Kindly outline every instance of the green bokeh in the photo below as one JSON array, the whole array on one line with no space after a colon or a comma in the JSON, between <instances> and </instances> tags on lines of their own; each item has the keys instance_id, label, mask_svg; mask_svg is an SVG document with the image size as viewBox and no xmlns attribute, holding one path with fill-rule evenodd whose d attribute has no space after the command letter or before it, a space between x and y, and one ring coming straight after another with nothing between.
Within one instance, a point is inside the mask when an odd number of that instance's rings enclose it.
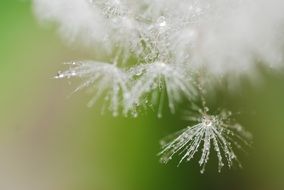
<instances>
[{"instance_id":1,"label":"green bokeh","mask_svg":"<svg viewBox=\"0 0 284 190\"><path fill-rule=\"evenodd\" d=\"M136 119L114 118L107 114L101 116L99 108L87 108L88 94L81 93L69 96L76 84L70 84L66 81L57 81L52 78L55 73L63 67L61 63L71 60L77 60L95 57L90 50L86 50L76 45L71 47L64 44L55 30L50 26L44 26L37 22L32 11L31 1L1 0L0 5L0 133L0 149L1 153L0 166L0 177L0 190L7 183L7 189L16 189L89 190L155 190L160 189L167 190L198 189L235 190L284 189L284 126L284 85L284 74L260 69L261 76L261 82L251 85L245 78L238 89L232 92L222 89L212 99L215 105L220 104L226 108L241 112L238 118L241 123L254 134L254 148L246 153L240 153L244 169L225 170L221 173L217 173L217 165L213 153L205 175L200 174L197 159L190 163L176 167L177 159L167 165L161 165L156 155L159 150L158 139L187 125L178 116L166 113L162 119L156 119L155 114L150 112Z\"/></svg>"}]
</instances>

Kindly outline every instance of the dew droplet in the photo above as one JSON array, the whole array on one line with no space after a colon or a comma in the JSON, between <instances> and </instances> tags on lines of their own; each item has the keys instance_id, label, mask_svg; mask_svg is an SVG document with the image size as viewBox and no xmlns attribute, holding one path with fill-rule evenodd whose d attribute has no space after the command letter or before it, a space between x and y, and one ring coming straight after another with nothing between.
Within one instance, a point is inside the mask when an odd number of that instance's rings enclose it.
<instances>
[{"instance_id":1,"label":"dew droplet","mask_svg":"<svg viewBox=\"0 0 284 190\"><path fill-rule=\"evenodd\" d=\"M162 16L158 18L157 22L159 27L165 27L167 25L166 18L163 16Z\"/></svg>"},{"instance_id":2,"label":"dew droplet","mask_svg":"<svg viewBox=\"0 0 284 190\"><path fill-rule=\"evenodd\" d=\"M74 71L71 71L71 76L76 76L77 75L76 71L72 70Z\"/></svg>"},{"instance_id":3,"label":"dew droplet","mask_svg":"<svg viewBox=\"0 0 284 190\"><path fill-rule=\"evenodd\" d=\"M65 75L60 71L58 71L56 76L53 78L60 79L65 77Z\"/></svg>"},{"instance_id":4,"label":"dew droplet","mask_svg":"<svg viewBox=\"0 0 284 190\"><path fill-rule=\"evenodd\" d=\"M204 108L205 113L209 112L209 108L207 107Z\"/></svg>"},{"instance_id":5,"label":"dew droplet","mask_svg":"<svg viewBox=\"0 0 284 190\"><path fill-rule=\"evenodd\" d=\"M143 72L141 71L143 70L139 70L136 74L135 72L135 76L141 76Z\"/></svg>"}]
</instances>

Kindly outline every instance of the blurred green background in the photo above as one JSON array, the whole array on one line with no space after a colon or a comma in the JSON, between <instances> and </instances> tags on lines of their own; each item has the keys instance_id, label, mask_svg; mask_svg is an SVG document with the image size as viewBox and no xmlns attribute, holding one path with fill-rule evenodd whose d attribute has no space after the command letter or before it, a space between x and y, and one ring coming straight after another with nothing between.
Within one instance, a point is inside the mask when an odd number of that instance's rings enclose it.
<instances>
[{"instance_id":1,"label":"blurred green background","mask_svg":"<svg viewBox=\"0 0 284 190\"><path fill-rule=\"evenodd\" d=\"M205 174L201 175L197 160L177 167L177 159L166 165L161 165L156 155L159 150L158 142L160 138L186 126L179 116L166 113L162 119L156 119L155 114L150 112L136 119L114 118L107 114L101 116L99 108L87 108L86 104L90 96L82 92L68 97L77 84L70 84L66 81L59 81L52 78L56 72L64 67L61 63L72 60L95 58L91 51L82 48L78 45L66 46L52 27L39 24L33 14L31 1L9 0L0 0L0 7L0 182L0 190L7 190L146 190L175 190L191 189L200 190L206 189L227 190L284 190L284 74L280 72L274 73L268 70L260 69L262 78L260 82L252 85L248 80L244 79L238 89L232 92L222 89L217 92L212 101L222 106L243 113L237 118L245 127L254 134L254 148L246 154L240 152L240 157L245 169L224 169L222 173L217 173L217 164L213 155L207 167Z\"/></svg>"}]
</instances>

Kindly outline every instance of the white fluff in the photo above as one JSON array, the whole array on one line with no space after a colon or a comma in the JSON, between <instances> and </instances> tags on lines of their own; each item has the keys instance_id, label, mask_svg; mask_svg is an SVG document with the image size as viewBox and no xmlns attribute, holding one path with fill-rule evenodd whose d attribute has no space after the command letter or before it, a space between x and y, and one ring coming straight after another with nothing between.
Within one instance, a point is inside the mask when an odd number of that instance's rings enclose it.
<instances>
[{"instance_id":1,"label":"white fluff","mask_svg":"<svg viewBox=\"0 0 284 190\"><path fill-rule=\"evenodd\" d=\"M141 105L149 100L144 101L144 95L155 91L156 78L159 78L158 83L165 83L169 105L173 112L174 106L185 95L185 99L194 99L198 94L188 92L180 88L180 84L188 86L207 88L213 86L216 77L225 77L234 83L238 83L238 76L244 75L254 78L257 72L256 63L261 63L271 68L280 69L283 64L283 49L284 1L278 0L152 0L34 0L34 9L37 16L43 21L51 22L57 25L62 36L69 42L79 41L95 47L106 54L109 59L103 62L114 63L117 68L129 75L127 83L129 87L129 101L117 102L127 110L135 104ZM129 71L138 70L134 68L150 68L149 72L143 72L141 77L132 77ZM156 63L163 63L168 72L163 72L163 67L155 67ZM155 79L147 88L140 88L139 84L150 84L150 79ZM172 80L177 70L182 78ZM83 62L82 70L86 69ZM161 93L158 97L165 97Z\"/></svg>"},{"instance_id":2,"label":"white fluff","mask_svg":"<svg viewBox=\"0 0 284 190\"><path fill-rule=\"evenodd\" d=\"M174 63L181 63L187 66L199 69L204 67L214 74L218 74L233 75L253 72L256 60L260 60L264 64L270 67L277 68L282 67L283 59L283 43L284 1L280 0L182 0L178 1L172 0L103 0L95 0L91 1L85 0L34 0L34 9L37 15L41 20L56 23L62 36L69 41L83 41L105 50L106 53L113 51L118 45L125 52L124 56L129 56L129 50L133 51L139 56L146 56L142 49L140 42L142 37L153 41L157 40L159 51L167 51L175 59ZM162 16L166 19L161 26L167 35L165 39L158 39L157 38L158 33L150 29L157 26L157 20ZM163 46L164 40L168 45L167 47Z\"/></svg>"}]
</instances>

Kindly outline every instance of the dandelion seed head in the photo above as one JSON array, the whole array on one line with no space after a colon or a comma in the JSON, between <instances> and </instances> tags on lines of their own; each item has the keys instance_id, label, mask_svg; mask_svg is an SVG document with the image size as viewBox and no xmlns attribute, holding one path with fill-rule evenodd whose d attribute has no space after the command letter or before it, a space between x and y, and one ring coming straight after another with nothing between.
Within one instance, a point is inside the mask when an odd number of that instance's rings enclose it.
<instances>
[{"instance_id":1,"label":"dandelion seed head","mask_svg":"<svg viewBox=\"0 0 284 190\"><path fill-rule=\"evenodd\" d=\"M230 118L230 114L223 110L220 114L216 115L208 115L205 111L199 121L200 122L192 126L186 128L162 140L161 144L162 146L162 150L159 154L161 157L161 162L166 163L170 161L174 155L178 154L182 156L179 163L180 165L184 160L188 161L192 160L196 153L201 149L201 156L199 160L199 163L201 167L201 173L204 173L206 164L208 162L211 149L213 149L216 153L218 161L218 171L220 172L223 166L226 165L231 168L235 162L240 167L242 167L237 157L233 148L243 149L243 146L250 146L250 139L248 135L243 135L246 133L243 129L240 124L231 124ZM239 130L235 130L237 125L237 129Z\"/></svg>"},{"instance_id":2,"label":"dandelion seed head","mask_svg":"<svg viewBox=\"0 0 284 190\"><path fill-rule=\"evenodd\" d=\"M200 88L200 82L213 87L215 80L210 79L224 76L230 81L238 82L241 75L252 77L256 75L256 60L269 67L277 69L283 67L284 27L284 4L282 0L178 0L114 0L33 0L34 9L36 14L41 21L55 23L60 33L68 43L81 42L89 47L94 47L109 60L113 60L113 63L94 61L73 62L67 65L69 69L57 72L56 79L71 78L80 78L82 82L75 92L87 88L93 90L93 96L88 105L93 106L100 98L104 101L107 108L115 116L120 114L138 116L139 108L157 107L157 117L162 117L164 102L168 102L168 107L173 114L176 110L178 105L184 100L192 102L200 97L205 106L205 101L200 92L207 91ZM164 141L163 149L160 154L162 162L168 162L176 153L180 153L184 156L180 160L190 161L201 148L201 157L199 161L203 173L209 158L211 148L217 153L219 172L224 165L232 167L233 163L238 161L232 146L242 149L241 144L249 144L246 140L252 138L250 134L244 131L240 124L232 122L230 112L224 111L218 114L208 114L209 110L205 108L198 111L198 116L191 115L187 118L197 123L181 131ZM192 73L204 73L201 78Z\"/></svg>"},{"instance_id":3,"label":"dandelion seed head","mask_svg":"<svg viewBox=\"0 0 284 190\"><path fill-rule=\"evenodd\" d=\"M242 74L252 75L255 68L255 58L259 59L268 66L276 67L282 67L283 45L284 3L280 0L219 0L215 1L205 0L200 1L192 0L182 0L178 2L171 0L145 0L141 1L135 0L94 0L90 1L84 0L62 1L52 0L33 0L35 13L41 20L55 22L63 36L70 41L81 41L95 43L108 54L112 54L119 47L127 59L132 52L144 62L148 54L166 54L178 63L185 63L193 69L207 69L210 74L219 75L238 76ZM198 39L193 41L195 34L190 32L186 33L192 28L198 28ZM158 33L148 29L157 25ZM179 41L179 47L175 42L179 38L184 40ZM194 44L187 49L189 41ZM179 56L181 52L186 56Z\"/></svg>"},{"instance_id":4,"label":"dandelion seed head","mask_svg":"<svg viewBox=\"0 0 284 190\"><path fill-rule=\"evenodd\" d=\"M219 0L215 1L205 0L181 0L177 2L173 0L85 0L62 1L52 0L33 0L35 14L43 21L55 22L60 32L68 42L79 41L95 45L96 49L101 51L111 58L119 60L119 65L125 66L133 56L136 60L136 65L162 62L182 65L182 67L194 72L206 72L205 80L213 75L217 77L226 76L230 83L237 83L240 75L246 75L252 78L256 78L255 59L271 68L283 67L283 54L284 40L283 36L284 16L283 10L284 4L281 0ZM209 80L210 85L214 85L214 80Z\"/></svg>"}]
</instances>

